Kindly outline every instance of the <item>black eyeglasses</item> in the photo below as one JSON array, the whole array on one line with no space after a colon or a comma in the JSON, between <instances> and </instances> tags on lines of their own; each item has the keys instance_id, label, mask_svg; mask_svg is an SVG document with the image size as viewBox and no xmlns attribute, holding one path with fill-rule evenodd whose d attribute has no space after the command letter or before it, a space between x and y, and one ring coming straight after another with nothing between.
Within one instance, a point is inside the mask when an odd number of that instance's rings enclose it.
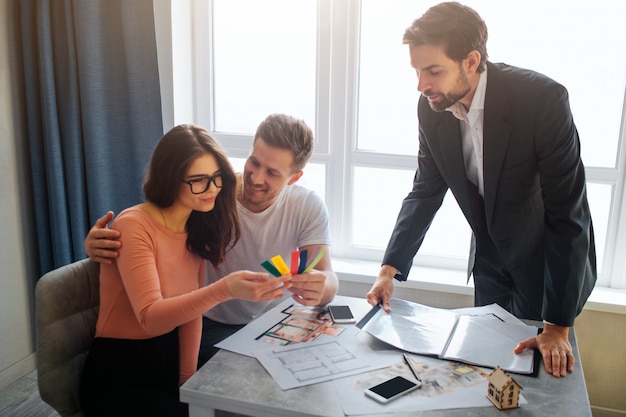
<instances>
[{"instance_id":1,"label":"black eyeglasses","mask_svg":"<svg viewBox=\"0 0 626 417\"><path fill-rule=\"evenodd\" d=\"M190 189L193 194L201 194L207 191L212 183L218 188L222 188L222 179L221 174L217 174L212 176L206 176L182 181L190 186Z\"/></svg>"}]
</instances>

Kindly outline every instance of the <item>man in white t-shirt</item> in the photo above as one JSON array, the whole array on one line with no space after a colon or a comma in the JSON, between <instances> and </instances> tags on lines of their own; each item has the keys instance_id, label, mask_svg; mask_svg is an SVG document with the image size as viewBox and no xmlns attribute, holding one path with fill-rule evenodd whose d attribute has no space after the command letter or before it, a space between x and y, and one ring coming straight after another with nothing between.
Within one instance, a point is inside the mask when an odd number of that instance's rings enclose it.
<instances>
[{"instance_id":1,"label":"man in white t-shirt","mask_svg":"<svg viewBox=\"0 0 626 417\"><path fill-rule=\"evenodd\" d=\"M288 264L293 250L307 250L310 255L319 247L325 250L324 256L310 273L293 275L290 290L293 298L301 304L311 306L325 305L332 301L338 289L338 279L332 268L329 246L330 238L328 212L321 198L312 191L295 184L303 174L303 169L313 152L314 137L310 128L302 121L286 115L275 114L267 117L258 127L250 154L245 164L243 174L239 175L238 204L241 228L241 238L227 254L224 262L216 269L208 262L205 283L214 282L229 273L240 270L263 271L262 262L280 254ZM203 331L199 362L199 367L218 351L214 345L230 335L274 305L276 303L232 300L220 304L206 313L203 319ZM118 256L119 242L119 232L106 227L113 218L113 213L109 212L97 221L90 231L85 241L85 250L93 261L110 263Z\"/></svg>"}]
</instances>

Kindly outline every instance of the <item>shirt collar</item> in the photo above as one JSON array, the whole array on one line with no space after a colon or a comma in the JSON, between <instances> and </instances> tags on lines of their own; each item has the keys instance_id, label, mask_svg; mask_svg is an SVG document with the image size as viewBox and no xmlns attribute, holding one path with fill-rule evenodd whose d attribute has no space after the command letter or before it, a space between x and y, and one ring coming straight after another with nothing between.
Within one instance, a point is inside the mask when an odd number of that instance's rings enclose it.
<instances>
[{"instance_id":1,"label":"shirt collar","mask_svg":"<svg viewBox=\"0 0 626 417\"><path fill-rule=\"evenodd\" d=\"M484 110L485 97L486 93L487 75L487 67L480 75L478 84L471 103L469 111L476 110ZM458 101L445 110L452 112L459 120L463 120L463 118L468 112L461 103Z\"/></svg>"}]
</instances>

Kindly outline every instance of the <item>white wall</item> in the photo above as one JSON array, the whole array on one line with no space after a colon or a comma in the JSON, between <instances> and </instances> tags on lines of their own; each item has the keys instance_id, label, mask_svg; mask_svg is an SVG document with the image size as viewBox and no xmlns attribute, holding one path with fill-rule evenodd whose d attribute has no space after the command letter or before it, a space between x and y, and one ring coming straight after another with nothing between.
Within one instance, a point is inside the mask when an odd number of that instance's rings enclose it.
<instances>
[{"instance_id":1,"label":"white wall","mask_svg":"<svg viewBox=\"0 0 626 417\"><path fill-rule=\"evenodd\" d=\"M16 23L12 15L16 9L18 3L10 0L0 0L0 254L0 388L6 386L35 367L33 321L33 276L34 254L26 249L31 247L26 238L29 234L28 219L31 205L26 197L20 192L28 182L26 164L17 158L18 152L24 144L25 132L23 113L24 104L21 92L22 72L18 64L21 59L15 47L20 39L15 35Z\"/></svg>"}]
</instances>

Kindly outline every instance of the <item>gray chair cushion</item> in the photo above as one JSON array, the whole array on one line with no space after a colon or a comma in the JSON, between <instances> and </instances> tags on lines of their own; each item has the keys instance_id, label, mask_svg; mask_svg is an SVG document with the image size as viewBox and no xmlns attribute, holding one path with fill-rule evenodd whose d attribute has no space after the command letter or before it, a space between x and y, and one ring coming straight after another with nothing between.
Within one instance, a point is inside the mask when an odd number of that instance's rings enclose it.
<instances>
[{"instance_id":1,"label":"gray chair cushion","mask_svg":"<svg viewBox=\"0 0 626 417\"><path fill-rule=\"evenodd\" d=\"M36 304L37 356L38 385L41 398L50 405L62 416L82 416L79 399L79 389L80 379L85 360L93 340L99 307L99 264L88 259L84 259L48 272L37 282L35 294Z\"/></svg>"}]
</instances>

